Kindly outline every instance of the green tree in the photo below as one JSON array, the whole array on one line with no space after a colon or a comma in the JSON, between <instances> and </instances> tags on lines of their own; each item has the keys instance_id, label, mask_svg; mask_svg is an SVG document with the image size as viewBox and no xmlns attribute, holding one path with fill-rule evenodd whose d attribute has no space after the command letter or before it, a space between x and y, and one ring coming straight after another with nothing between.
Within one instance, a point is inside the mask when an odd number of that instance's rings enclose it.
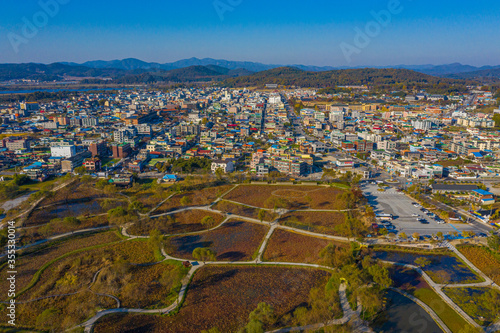
<instances>
[{"instance_id":1,"label":"green tree","mask_svg":"<svg viewBox=\"0 0 500 333\"><path fill-rule=\"evenodd\" d=\"M161 246L163 238L163 236L159 230L155 229L153 229L152 231L151 229L149 236L149 240L148 238L149 243L153 249L159 249Z\"/></svg>"},{"instance_id":2,"label":"green tree","mask_svg":"<svg viewBox=\"0 0 500 333\"><path fill-rule=\"evenodd\" d=\"M120 206L113 209L108 210L107 215L108 213L108 218L111 223L117 224L119 225L125 223L130 220L127 211L122 207Z\"/></svg>"},{"instance_id":3,"label":"green tree","mask_svg":"<svg viewBox=\"0 0 500 333\"><path fill-rule=\"evenodd\" d=\"M71 226L76 226L80 225L81 221L78 218L70 216L68 216L63 219L63 221L64 223Z\"/></svg>"},{"instance_id":4,"label":"green tree","mask_svg":"<svg viewBox=\"0 0 500 333\"><path fill-rule=\"evenodd\" d=\"M216 257L216 252L208 248L195 248L193 251L192 256L197 260L203 261L204 263L207 261L215 261Z\"/></svg>"},{"instance_id":5,"label":"green tree","mask_svg":"<svg viewBox=\"0 0 500 333\"><path fill-rule=\"evenodd\" d=\"M493 118L492 118L495 123L495 127L498 128L500 128L500 114L497 113L493 115Z\"/></svg>"},{"instance_id":6,"label":"green tree","mask_svg":"<svg viewBox=\"0 0 500 333\"><path fill-rule=\"evenodd\" d=\"M487 243L490 248L495 251L500 251L500 236L492 232L488 238L487 239Z\"/></svg>"},{"instance_id":7,"label":"green tree","mask_svg":"<svg viewBox=\"0 0 500 333\"><path fill-rule=\"evenodd\" d=\"M250 313L249 318L249 322L241 332L248 333L261 333L265 332L265 328L270 326L274 324L276 320L273 307L268 304L264 302L258 304L256 309Z\"/></svg>"},{"instance_id":8,"label":"green tree","mask_svg":"<svg viewBox=\"0 0 500 333\"><path fill-rule=\"evenodd\" d=\"M393 281L390 276L389 270L386 267L375 264L368 267L368 273L371 275L374 282L386 288L391 286L393 285Z\"/></svg>"},{"instance_id":9,"label":"green tree","mask_svg":"<svg viewBox=\"0 0 500 333\"><path fill-rule=\"evenodd\" d=\"M372 287L357 289L357 297L363 306L362 311L362 318L366 320L372 320L377 315L379 311L383 309L384 303L384 299L382 289L376 286Z\"/></svg>"},{"instance_id":10,"label":"green tree","mask_svg":"<svg viewBox=\"0 0 500 333\"><path fill-rule=\"evenodd\" d=\"M325 266L334 267L341 267L345 265L350 264L354 261L353 253L348 249L338 246L330 242L327 246L320 251L319 255L322 260L322 262Z\"/></svg>"},{"instance_id":11,"label":"green tree","mask_svg":"<svg viewBox=\"0 0 500 333\"><path fill-rule=\"evenodd\" d=\"M190 197L186 196L183 196L180 200L180 204L183 206L188 206L191 202L191 201Z\"/></svg>"},{"instance_id":12,"label":"green tree","mask_svg":"<svg viewBox=\"0 0 500 333\"><path fill-rule=\"evenodd\" d=\"M423 257L417 257L419 258L415 259L414 263L418 266L422 268L431 264L431 260L429 258Z\"/></svg>"},{"instance_id":13,"label":"green tree","mask_svg":"<svg viewBox=\"0 0 500 333\"><path fill-rule=\"evenodd\" d=\"M75 173L79 175L83 175L87 173L87 171L85 167L83 166L79 166L81 167L76 167L74 170Z\"/></svg>"},{"instance_id":14,"label":"green tree","mask_svg":"<svg viewBox=\"0 0 500 333\"><path fill-rule=\"evenodd\" d=\"M222 168L218 168L215 170L215 174L218 180L222 180L223 179L224 171Z\"/></svg>"},{"instance_id":15,"label":"green tree","mask_svg":"<svg viewBox=\"0 0 500 333\"><path fill-rule=\"evenodd\" d=\"M262 323L259 321L252 320L247 324L243 330L244 333L264 333L265 331Z\"/></svg>"},{"instance_id":16,"label":"green tree","mask_svg":"<svg viewBox=\"0 0 500 333\"><path fill-rule=\"evenodd\" d=\"M272 325L275 321L276 319L274 314L274 310L272 306L264 302L260 302L262 303L259 303L256 309L250 313L249 317L250 321L255 320L262 322L265 325Z\"/></svg>"},{"instance_id":17,"label":"green tree","mask_svg":"<svg viewBox=\"0 0 500 333\"><path fill-rule=\"evenodd\" d=\"M206 215L208 216L203 217L201 221L201 224L207 228L208 230L215 226L215 220L212 216Z\"/></svg>"},{"instance_id":18,"label":"green tree","mask_svg":"<svg viewBox=\"0 0 500 333\"><path fill-rule=\"evenodd\" d=\"M258 213L258 218L262 223L266 215L266 211L262 209L260 209Z\"/></svg>"},{"instance_id":19,"label":"green tree","mask_svg":"<svg viewBox=\"0 0 500 333\"><path fill-rule=\"evenodd\" d=\"M137 201L132 201L128 206L128 211L131 212L142 212L144 210L144 206L141 202Z\"/></svg>"}]
</instances>

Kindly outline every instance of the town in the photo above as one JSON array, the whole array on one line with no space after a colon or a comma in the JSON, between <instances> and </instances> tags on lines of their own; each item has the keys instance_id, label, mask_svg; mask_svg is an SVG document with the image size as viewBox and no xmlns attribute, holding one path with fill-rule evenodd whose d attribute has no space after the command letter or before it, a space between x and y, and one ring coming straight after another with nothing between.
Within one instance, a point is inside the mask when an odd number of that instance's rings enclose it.
<instances>
[{"instance_id":1,"label":"town","mask_svg":"<svg viewBox=\"0 0 500 333\"><path fill-rule=\"evenodd\" d=\"M17 251L21 251L21 268L9 300L18 312L10 315L27 327L107 331L136 326L128 321L130 317L112 317L115 313L148 304L157 310L139 309L145 313L168 313L175 310L196 270L195 286L209 268L224 275L233 261L263 266L240 270L234 283L242 289L240 278L263 279L262 274L292 274L266 265L279 264L296 265L291 281L307 280L310 285L300 293L305 296L327 271L333 270L332 276L353 281L347 286L337 279L338 297L347 301L345 289L375 284L355 294L366 308L364 315L350 315L351 307L335 305L333 325L357 332L374 330L383 311L401 311L384 309L383 298L409 297L428 312L423 318L434 332L494 332L498 327L498 311L486 309L498 309L500 203L496 200L500 190L500 127L499 92L487 86L469 86L467 92L444 95L401 91L379 92L366 85L318 89L268 84L259 88L235 88L201 84L167 89L139 88L67 92L63 95L29 93L23 100L1 102L0 196L4 220L16 226ZM292 316L281 321L257 320L262 327L318 325L316 316L331 317L332 311L297 308ZM45 261L51 275L38 267L42 285L28 275L29 258L39 244L49 252ZM82 296L62 302L48 295L80 293L84 280L93 280L87 292L108 297L105 303ZM213 326L195 319L192 327L212 329L207 332L233 331L235 322L213 318ZM145 275L145 295L135 299L130 295L138 287L124 278ZM21 302L31 299L47 299L49 312L26 306ZM321 302L336 302L334 296L311 295L310 304L314 307ZM183 327L183 315L171 322L178 332L193 331ZM374 265L363 278L356 277L346 267L363 272L367 265ZM274 313L269 304L260 302L256 311ZM472 296L482 300L472 309L464 305ZM285 302L290 293L275 284ZM425 284L419 287L407 285L408 278ZM71 238L57 246L46 245L66 237ZM303 270L307 267L320 267L323 273ZM191 304L197 296L188 292L186 301ZM3 228L2 244L7 241L7 228ZM218 283L203 292L217 292ZM46 260L51 258L61 263L54 266ZM77 310L83 299L88 308ZM231 302L232 293L225 293L226 302ZM84 258L79 253L86 248L89 254ZM404 265L398 270L385 264ZM407 325L388 321L385 325ZM110 247L102 254L98 247ZM112 264L101 262L104 255ZM123 237L130 241L114 243Z\"/></svg>"}]
</instances>

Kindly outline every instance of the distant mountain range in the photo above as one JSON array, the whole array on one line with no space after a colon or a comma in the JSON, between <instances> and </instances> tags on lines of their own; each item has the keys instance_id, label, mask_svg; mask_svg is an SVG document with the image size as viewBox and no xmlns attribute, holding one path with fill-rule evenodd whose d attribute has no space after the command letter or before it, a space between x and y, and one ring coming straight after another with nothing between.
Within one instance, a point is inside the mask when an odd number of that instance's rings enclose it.
<instances>
[{"instance_id":1,"label":"distant mountain range","mask_svg":"<svg viewBox=\"0 0 500 333\"><path fill-rule=\"evenodd\" d=\"M320 66L271 64L265 64L254 62L231 61L218 59L206 58L202 59L196 58L191 58L163 64L152 62L146 62L132 58L127 59L107 61L91 61L80 64L72 63L62 63L73 66L82 66L99 69L121 69L125 70L150 69L158 69L169 70L194 66L204 66L213 65L229 69L244 69L251 72L258 72L281 67L293 67L308 71L326 71L342 69L369 68L388 68L407 69L416 71L425 74L437 76L470 79L477 76L491 76L500 78L495 70L500 69L500 66L488 66L478 67L456 63L444 65L407 65L385 66L370 66L344 67ZM461 77L462 73L475 73Z\"/></svg>"},{"instance_id":2,"label":"distant mountain range","mask_svg":"<svg viewBox=\"0 0 500 333\"><path fill-rule=\"evenodd\" d=\"M276 83L284 85L331 87L338 85L383 85L401 89L405 86L428 88L439 84L450 85L462 85L476 81L496 82L500 80L500 66L477 67L458 64L441 65L403 66L368 68L339 68L298 65L290 66L268 65L258 63L221 60L207 58L203 59L192 58L164 64L146 62L133 58L121 60L105 61L92 61L81 64L71 63L38 64L34 63L22 64L0 64L0 81L28 79L43 81L51 81L78 80L83 83L96 84L111 83L124 84L136 84L160 82L179 83L222 81L229 86L258 85L262 86L267 83Z\"/></svg>"},{"instance_id":3,"label":"distant mountain range","mask_svg":"<svg viewBox=\"0 0 500 333\"><path fill-rule=\"evenodd\" d=\"M135 84L136 83L147 83L161 81L178 83L203 81L222 80L232 77L252 74L253 72L241 68L237 69L230 69L214 65L200 66L199 65L172 69L168 70L156 68L135 68L132 65L130 69L107 67L91 67L80 65L71 65L60 63L56 63L47 65L43 64L27 63L29 64L0 64L0 81L21 80L57 81L72 80L79 80L85 83L105 83L111 78L113 83Z\"/></svg>"}]
</instances>

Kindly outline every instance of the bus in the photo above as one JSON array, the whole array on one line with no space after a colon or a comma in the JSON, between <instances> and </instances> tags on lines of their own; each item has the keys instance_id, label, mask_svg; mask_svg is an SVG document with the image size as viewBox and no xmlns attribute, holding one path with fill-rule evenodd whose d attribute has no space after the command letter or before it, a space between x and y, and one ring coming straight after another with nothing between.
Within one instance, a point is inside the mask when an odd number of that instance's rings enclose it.
<instances>
[{"instance_id":1,"label":"bus","mask_svg":"<svg viewBox=\"0 0 500 333\"><path fill-rule=\"evenodd\" d=\"M376 218L377 218L381 220L385 220L392 221L393 219L393 215L391 214L376 214Z\"/></svg>"}]
</instances>

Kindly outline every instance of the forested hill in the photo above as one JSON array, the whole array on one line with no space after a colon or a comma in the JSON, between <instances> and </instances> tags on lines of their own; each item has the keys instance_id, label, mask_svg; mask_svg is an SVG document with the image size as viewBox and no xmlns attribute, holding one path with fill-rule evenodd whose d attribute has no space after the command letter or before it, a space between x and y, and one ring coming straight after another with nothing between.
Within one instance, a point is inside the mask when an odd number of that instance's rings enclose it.
<instances>
[{"instance_id":1,"label":"forested hill","mask_svg":"<svg viewBox=\"0 0 500 333\"><path fill-rule=\"evenodd\" d=\"M405 69L377 69L371 68L336 70L319 72L305 71L292 67L281 67L274 69L260 72L250 75L231 78L224 81L223 84L230 87L236 87L251 86L262 87L268 84L276 84L286 86L315 87L328 87L352 85L366 85L372 87L402 89L409 88L438 90L465 91L468 81L436 77Z\"/></svg>"}]
</instances>

